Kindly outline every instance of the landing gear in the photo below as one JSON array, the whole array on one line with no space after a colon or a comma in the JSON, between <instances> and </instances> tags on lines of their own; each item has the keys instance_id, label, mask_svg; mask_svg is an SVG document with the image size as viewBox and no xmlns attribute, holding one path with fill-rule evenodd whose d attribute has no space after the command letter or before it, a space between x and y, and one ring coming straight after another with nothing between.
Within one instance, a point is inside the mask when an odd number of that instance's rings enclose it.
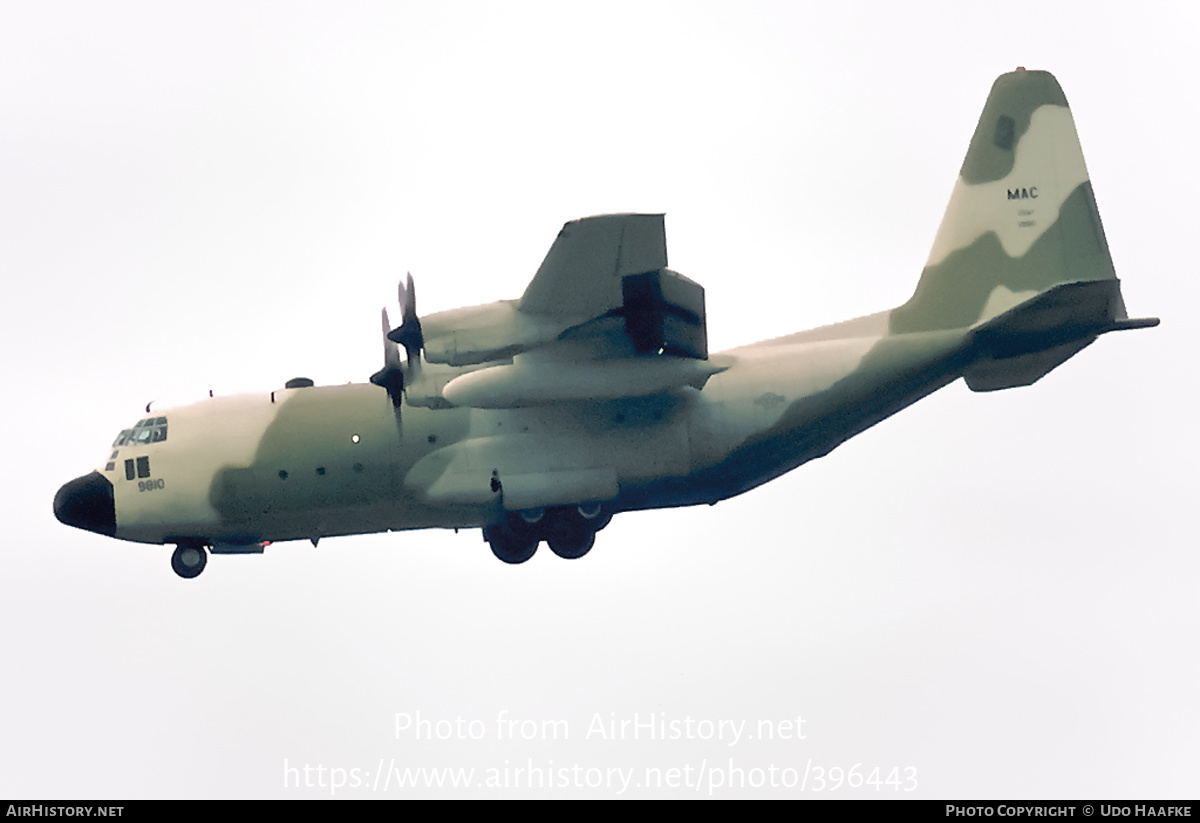
<instances>
[{"instance_id":1,"label":"landing gear","mask_svg":"<svg viewBox=\"0 0 1200 823\"><path fill-rule=\"evenodd\" d=\"M490 545L495 556L502 561L509 564L520 564L530 559L537 550L539 539L524 529L514 527L510 520L484 527L484 538Z\"/></svg>"},{"instance_id":2,"label":"landing gear","mask_svg":"<svg viewBox=\"0 0 1200 823\"><path fill-rule=\"evenodd\" d=\"M179 544L171 557L171 568L181 577L189 579L198 576L205 568L207 561L207 553L203 545Z\"/></svg>"},{"instance_id":3,"label":"landing gear","mask_svg":"<svg viewBox=\"0 0 1200 823\"><path fill-rule=\"evenodd\" d=\"M587 554L593 546L595 541L595 532L587 529L575 529L568 533L552 535L547 537L547 542L552 552L559 557L565 559L578 559Z\"/></svg>"},{"instance_id":4,"label":"landing gear","mask_svg":"<svg viewBox=\"0 0 1200 823\"><path fill-rule=\"evenodd\" d=\"M580 518L589 523L593 532L597 532L606 527L613 517L613 512L605 507L600 503L592 503L588 504L581 504L574 508Z\"/></svg>"},{"instance_id":5,"label":"landing gear","mask_svg":"<svg viewBox=\"0 0 1200 823\"><path fill-rule=\"evenodd\" d=\"M569 559L577 559L587 554L594 544L596 531L590 521L586 520L576 508L566 508L553 511L552 516L544 531L545 538L552 552L560 558Z\"/></svg>"},{"instance_id":6,"label":"landing gear","mask_svg":"<svg viewBox=\"0 0 1200 823\"><path fill-rule=\"evenodd\" d=\"M599 504L587 504L576 506L565 506L506 513L504 520L483 528L484 539L491 545L493 553L504 562L514 564L525 562L532 557L541 541L545 540L554 554L565 559L577 559L587 554L594 545L596 532L605 527L611 519L612 513Z\"/></svg>"}]
</instances>

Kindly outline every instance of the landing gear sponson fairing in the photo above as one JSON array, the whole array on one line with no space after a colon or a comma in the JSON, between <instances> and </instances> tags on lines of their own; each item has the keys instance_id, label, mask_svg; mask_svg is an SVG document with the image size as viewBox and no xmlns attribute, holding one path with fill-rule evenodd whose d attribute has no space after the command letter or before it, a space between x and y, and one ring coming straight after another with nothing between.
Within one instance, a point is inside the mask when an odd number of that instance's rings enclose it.
<instances>
[{"instance_id":1,"label":"landing gear sponson fairing","mask_svg":"<svg viewBox=\"0 0 1200 823\"><path fill-rule=\"evenodd\" d=\"M522 298L418 317L411 277L400 288L402 322L394 329L383 312L385 366L368 383L318 387L300 378L273 392L223 398L149 414L118 437L104 466L61 487L53 503L56 516L69 525L126 540L177 545L171 565L184 578L201 573L211 553L257 552L270 542L392 530L480 527L496 556L511 564L529 559L543 540L560 557L582 557L614 514L630 510L712 503L740 494L801 465L961 376L974 391L1030 385L1107 332L1157 324L1127 317L1066 98L1050 73L1019 70L997 79L976 129L929 259L912 299L892 310L716 354L708 353L703 288L668 268L662 215L605 215L566 223Z\"/></svg>"}]
</instances>

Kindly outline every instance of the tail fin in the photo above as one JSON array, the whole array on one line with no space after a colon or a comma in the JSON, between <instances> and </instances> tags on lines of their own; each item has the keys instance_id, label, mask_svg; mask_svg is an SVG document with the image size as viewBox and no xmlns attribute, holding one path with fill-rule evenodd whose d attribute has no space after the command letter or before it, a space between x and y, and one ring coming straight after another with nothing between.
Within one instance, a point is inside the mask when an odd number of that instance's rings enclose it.
<instances>
[{"instance_id":1,"label":"tail fin","mask_svg":"<svg viewBox=\"0 0 1200 823\"><path fill-rule=\"evenodd\" d=\"M889 324L891 333L972 328L979 354L965 376L975 391L1030 384L1107 331L1157 324L1157 320L1128 320L1072 118L1061 88L1050 72L1018 70L997 78L986 103L916 292L908 302L891 312Z\"/></svg>"}]
</instances>

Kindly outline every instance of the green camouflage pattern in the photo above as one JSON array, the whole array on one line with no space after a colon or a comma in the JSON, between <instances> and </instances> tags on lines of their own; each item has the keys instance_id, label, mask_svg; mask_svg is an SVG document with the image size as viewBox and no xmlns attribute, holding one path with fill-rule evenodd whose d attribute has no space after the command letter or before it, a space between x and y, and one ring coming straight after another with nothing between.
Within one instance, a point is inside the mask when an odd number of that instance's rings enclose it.
<instances>
[{"instance_id":1,"label":"green camouflage pattern","mask_svg":"<svg viewBox=\"0 0 1200 823\"><path fill-rule=\"evenodd\" d=\"M482 527L500 558L520 563L543 538L562 556L580 556L613 512L717 502L760 485L816 457L959 377L981 391L1031 384L1107 331L1154 324L1127 318L1068 105L1055 79L1047 72L1019 70L999 78L991 91L915 292L905 304L888 311L712 355L706 349L703 289L668 269L662 215L607 215L567 223L522 299L421 317L424 357L403 368L403 397L369 384L291 388L166 410L170 435L163 443L118 447L104 468L63 488L54 506L64 522L134 541L211 547L215 551L259 550L265 542L428 527ZM105 506L95 474L111 483L115 523L86 513ZM149 478L127 479L121 468L132 456L149 457Z\"/></svg>"}]
</instances>

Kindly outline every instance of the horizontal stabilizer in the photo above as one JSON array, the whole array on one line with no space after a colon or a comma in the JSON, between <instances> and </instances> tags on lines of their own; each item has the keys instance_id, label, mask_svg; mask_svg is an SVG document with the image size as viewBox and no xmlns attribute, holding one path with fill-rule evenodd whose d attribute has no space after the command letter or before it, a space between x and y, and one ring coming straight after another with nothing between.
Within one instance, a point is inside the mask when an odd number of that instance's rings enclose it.
<instances>
[{"instance_id":1,"label":"horizontal stabilizer","mask_svg":"<svg viewBox=\"0 0 1200 823\"><path fill-rule=\"evenodd\" d=\"M1095 338L1088 338L1083 340L1064 344L1043 350L1009 358L983 358L975 362L964 374L965 381L970 389L977 392L986 392L1031 385L1042 377L1090 344Z\"/></svg>"},{"instance_id":2,"label":"horizontal stabilizer","mask_svg":"<svg viewBox=\"0 0 1200 823\"><path fill-rule=\"evenodd\" d=\"M977 358L963 374L968 385L974 391L988 391L1030 385L1094 341L1098 336L1109 332L1158 326L1158 318L1128 319L1117 279L1059 285L981 325L973 334Z\"/></svg>"}]
</instances>

